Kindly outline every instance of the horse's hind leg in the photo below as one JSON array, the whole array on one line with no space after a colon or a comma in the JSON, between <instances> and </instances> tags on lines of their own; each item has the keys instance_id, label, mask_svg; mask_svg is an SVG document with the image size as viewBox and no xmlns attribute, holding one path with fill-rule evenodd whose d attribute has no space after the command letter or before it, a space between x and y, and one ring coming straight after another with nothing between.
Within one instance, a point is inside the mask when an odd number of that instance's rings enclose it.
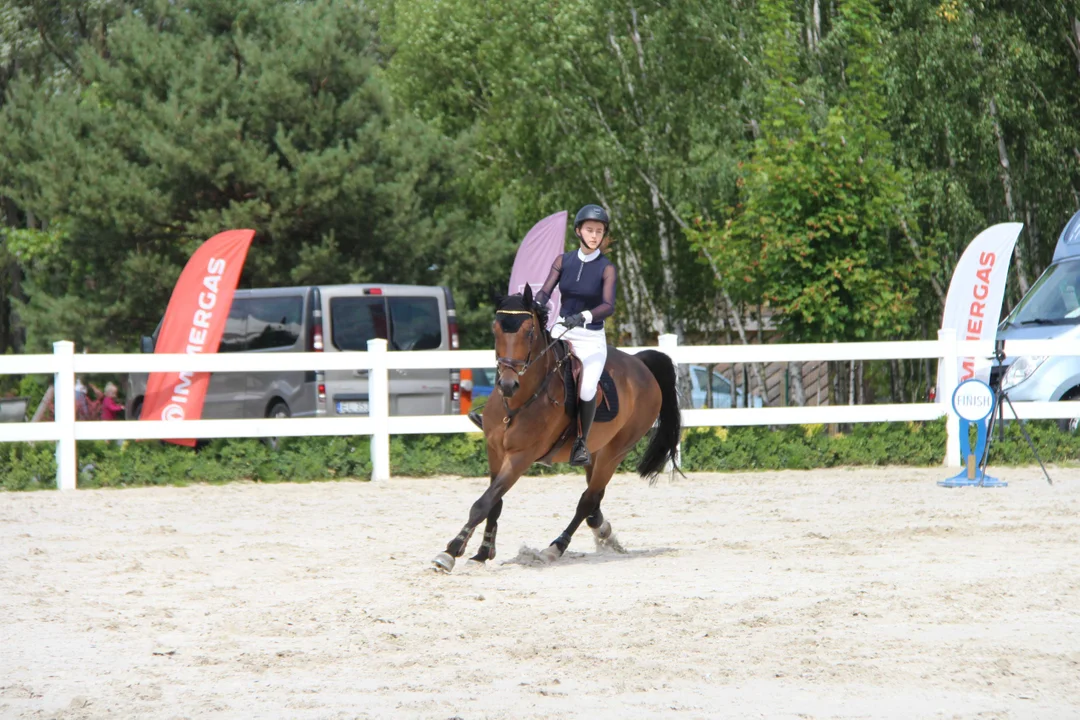
<instances>
[{"instance_id":1,"label":"horse's hind leg","mask_svg":"<svg viewBox=\"0 0 1080 720\"><path fill-rule=\"evenodd\" d=\"M593 532L595 544L598 551L606 549L610 549L620 553L625 553L626 551L621 545L613 532L612 526L604 517L601 507L598 505L596 510L586 518L586 523ZM601 490L600 499L602 501L604 492Z\"/></svg>"},{"instance_id":2,"label":"horse's hind leg","mask_svg":"<svg viewBox=\"0 0 1080 720\"><path fill-rule=\"evenodd\" d=\"M540 555L550 563L563 555L569 545L573 535L584 520L588 519L590 527L594 527L594 533L605 524L600 506L606 486L622 458L610 456L601 449L594 455L593 464L587 470L588 486L581 496L573 519L561 535L547 548ZM610 523L607 528L610 535Z\"/></svg>"}]
</instances>

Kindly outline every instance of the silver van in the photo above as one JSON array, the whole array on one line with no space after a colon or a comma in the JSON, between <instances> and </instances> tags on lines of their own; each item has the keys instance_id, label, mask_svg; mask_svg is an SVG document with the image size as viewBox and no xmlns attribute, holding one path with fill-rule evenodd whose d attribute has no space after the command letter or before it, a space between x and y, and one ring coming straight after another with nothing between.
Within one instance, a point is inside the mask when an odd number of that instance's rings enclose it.
<instances>
[{"instance_id":1,"label":"silver van","mask_svg":"<svg viewBox=\"0 0 1080 720\"><path fill-rule=\"evenodd\" d=\"M368 339L387 338L390 351L456 350L459 346L455 306L449 288L438 286L352 284L242 290L236 291L218 352L318 352L365 351ZM213 373L201 415L205 419L366 415L369 411L367 370ZM436 370L390 370L390 413L394 415L457 414L460 407L460 371L440 368ZM135 372L128 377L126 390L127 418L139 418L149 375ZM142 338L141 351L152 354L160 324L154 336Z\"/></svg>"},{"instance_id":2,"label":"silver van","mask_svg":"<svg viewBox=\"0 0 1080 720\"><path fill-rule=\"evenodd\" d=\"M1070 219L1061 234L1051 263L999 326L996 340L1047 339L1072 339L1080 337L1080 211ZM1002 385L1012 401L1052 401L1080 399L1080 357L1064 355L1007 357L1003 368L994 368L991 375L995 378L1003 372ZM1077 420L1062 420L1061 426L1076 430Z\"/></svg>"}]
</instances>

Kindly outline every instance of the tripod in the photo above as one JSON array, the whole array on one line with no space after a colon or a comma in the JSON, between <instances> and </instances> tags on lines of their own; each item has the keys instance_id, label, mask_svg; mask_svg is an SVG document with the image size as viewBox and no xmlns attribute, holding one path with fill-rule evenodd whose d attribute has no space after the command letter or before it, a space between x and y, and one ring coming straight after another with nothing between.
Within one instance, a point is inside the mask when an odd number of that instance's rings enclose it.
<instances>
[{"instance_id":1,"label":"tripod","mask_svg":"<svg viewBox=\"0 0 1080 720\"><path fill-rule=\"evenodd\" d=\"M1007 403L1015 419L1019 422L1019 426L1024 437L1033 454L1038 462L1048 483L1054 485L1027 430L1025 421L1019 417L1006 391L1002 385L1003 373L998 373L992 388L994 395L994 405L988 422L986 442L979 465L980 484L984 483L986 476L986 470L993 438L993 431L996 423L999 431L999 438L1004 441L1004 404ZM1006 358L1003 341L996 341L994 352L994 359L999 369Z\"/></svg>"}]
</instances>

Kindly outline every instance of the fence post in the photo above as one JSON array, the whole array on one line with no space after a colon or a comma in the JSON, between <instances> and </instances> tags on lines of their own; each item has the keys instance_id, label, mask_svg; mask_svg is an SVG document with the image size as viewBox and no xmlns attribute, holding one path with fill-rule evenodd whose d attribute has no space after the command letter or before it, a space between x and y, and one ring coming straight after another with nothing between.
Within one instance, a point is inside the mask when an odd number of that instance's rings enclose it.
<instances>
[{"instance_id":1,"label":"fence post","mask_svg":"<svg viewBox=\"0 0 1080 720\"><path fill-rule=\"evenodd\" d=\"M372 364L368 377L369 417L374 421L376 428L371 437L371 458L372 464L371 481L390 480L390 437L388 431L389 409L389 388L387 339L370 339L367 344L368 351Z\"/></svg>"},{"instance_id":2,"label":"fence post","mask_svg":"<svg viewBox=\"0 0 1080 720\"><path fill-rule=\"evenodd\" d=\"M938 329L938 339L943 351L939 364L939 375L940 392L937 401L944 404L947 438L944 465L951 468L963 466L960 456L960 421L953 408L952 397L958 383L958 358L955 329Z\"/></svg>"},{"instance_id":3,"label":"fence post","mask_svg":"<svg viewBox=\"0 0 1080 720\"><path fill-rule=\"evenodd\" d=\"M74 344L69 341L58 341L53 344L55 356L58 364L54 378L54 395L53 399L55 428L57 433L56 454L57 476L57 487L61 490L76 490L77 472L75 429L75 411Z\"/></svg>"},{"instance_id":4,"label":"fence post","mask_svg":"<svg viewBox=\"0 0 1080 720\"><path fill-rule=\"evenodd\" d=\"M658 340L658 349L668 355L672 360L676 367L676 389L678 389L678 363L675 357L675 352L678 347L678 336L674 334L669 333L659 335ZM675 454L676 462L681 462L681 441L676 448ZM675 469L669 461L665 467L665 472L671 473Z\"/></svg>"}]
</instances>

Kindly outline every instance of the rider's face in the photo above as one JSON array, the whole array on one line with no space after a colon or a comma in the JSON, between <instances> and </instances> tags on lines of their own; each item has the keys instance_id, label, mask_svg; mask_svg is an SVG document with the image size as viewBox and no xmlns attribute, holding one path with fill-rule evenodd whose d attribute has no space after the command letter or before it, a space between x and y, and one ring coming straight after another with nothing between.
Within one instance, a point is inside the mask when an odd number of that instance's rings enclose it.
<instances>
[{"instance_id":1,"label":"rider's face","mask_svg":"<svg viewBox=\"0 0 1080 720\"><path fill-rule=\"evenodd\" d=\"M584 245L590 253L598 248L602 242L605 234L605 225L601 222L593 220L587 220L578 228L578 235Z\"/></svg>"}]
</instances>

